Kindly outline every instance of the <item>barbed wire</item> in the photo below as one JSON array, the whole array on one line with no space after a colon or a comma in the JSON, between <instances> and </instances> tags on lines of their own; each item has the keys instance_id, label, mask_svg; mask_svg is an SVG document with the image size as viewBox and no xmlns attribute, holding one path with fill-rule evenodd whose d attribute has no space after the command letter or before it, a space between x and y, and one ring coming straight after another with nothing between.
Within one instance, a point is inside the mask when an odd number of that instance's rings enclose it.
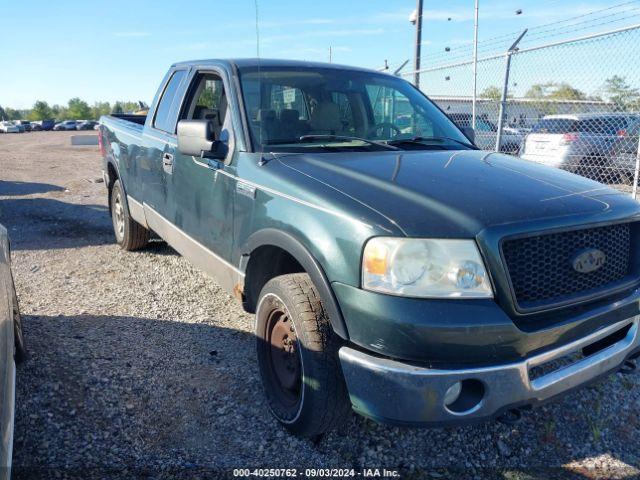
<instances>
[{"instance_id":1,"label":"barbed wire","mask_svg":"<svg viewBox=\"0 0 640 480\"><path fill-rule=\"evenodd\" d=\"M640 10L640 7L626 9L596 18L575 22L576 20L632 4L638 4L638 0L622 2L618 4L565 19L534 26L529 28L529 32L525 39L528 43L533 39L541 39L557 37L564 34L598 27L604 25L625 21L638 16L637 14L629 16L628 13ZM459 59L472 54L473 41L468 44L457 47L450 47L448 51L428 56L431 62L440 60L445 58L449 61ZM479 47L478 53L481 54L498 50L498 45L510 41L523 31L521 30L489 38L478 43ZM607 18L623 16L624 17L605 22L601 21ZM558 27L543 29L546 27L553 25L568 24ZM456 52L464 50L464 54L451 55L451 52ZM568 29L567 27L579 26L584 25L583 27L576 29Z\"/></svg>"},{"instance_id":2,"label":"barbed wire","mask_svg":"<svg viewBox=\"0 0 640 480\"><path fill-rule=\"evenodd\" d=\"M629 9L624 11L583 22L579 22L565 27L571 27L585 24L589 24L582 27L573 29L563 28L556 28L538 32L528 33L524 40L528 43L533 39L544 39L556 37L570 33L586 30L597 27L610 24L629 20L629 18L635 18L639 14L628 15L629 12L638 11L640 7ZM469 56L473 49L467 49L465 54L449 55L453 48L446 52L442 52L434 56L430 56L431 60L437 60L443 58L450 60ZM478 54L484 54L488 52L495 52L499 49L496 47L491 47L487 48L487 44L480 46L479 42ZM619 18L604 22L600 20L622 14L626 15L622 18ZM512 41L515 35L507 41ZM522 30L515 33L520 34ZM495 43L505 43L501 41Z\"/></svg>"},{"instance_id":3,"label":"barbed wire","mask_svg":"<svg viewBox=\"0 0 640 480\"><path fill-rule=\"evenodd\" d=\"M545 40L565 36L568 34L597 28L598 27L614 24L624 20L625 22L631 19L640 17L640 13L627 16L623 19L612 20L607 22L601 22L597 24L587 26L574 29L563 30L559 33L547 35L541 37L537 37L533 35L529 37L528 35L523 39L523 43L531 43L532 40L540 40L540 44ZM439 64L452 63L458 60L471 59L471 55L468 53L460 55L443 57L446 58L446 62L442 62ZM478 57L486 56L490 54L499 54L504 52L504 49L478 49ZM432 58L431 65L434 66L440 65Z\"/></svg>"}]
</instances>

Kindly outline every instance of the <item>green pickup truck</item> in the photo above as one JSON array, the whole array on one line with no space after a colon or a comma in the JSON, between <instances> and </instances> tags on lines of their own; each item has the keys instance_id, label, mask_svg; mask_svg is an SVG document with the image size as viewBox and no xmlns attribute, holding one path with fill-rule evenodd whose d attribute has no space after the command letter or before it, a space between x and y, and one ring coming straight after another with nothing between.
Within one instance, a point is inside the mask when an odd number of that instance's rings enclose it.
<instances>
[{"instance_id":1,"label":"green pickup truck","mask_svg":"<svg viewBox=\"0 0 640 480\"><path fill-rule=\"evenodd\" d=\"M353 410L377 421L405 425L443 425L485 420L522 407L539 404L633 363L640 352L639 316L640 256L640 205L628 196L582 177L494 152L480 151L473 143L473 131L461 131L438 107L407 81L387 74L331 64L259 59L193 61L173 64L163 80L147 115L114 115L101 118L99 138L116 240L126 251L143 248L154 233L216 280L254 314L258 364L269 407L276 419L297 435L316 436L336 426Z\"/></svg>"}]
</instances>

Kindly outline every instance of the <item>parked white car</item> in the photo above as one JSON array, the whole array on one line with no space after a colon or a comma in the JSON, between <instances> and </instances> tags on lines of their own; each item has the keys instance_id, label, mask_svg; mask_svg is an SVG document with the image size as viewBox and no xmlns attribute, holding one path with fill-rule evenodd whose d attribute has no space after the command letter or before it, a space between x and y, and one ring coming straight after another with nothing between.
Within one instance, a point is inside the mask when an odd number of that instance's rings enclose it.
<instances>
[{"instance_id":1,"label":"parked white car","mask_svg":"<svg viewBox=\"0 0 640 480\"><path fill-rule=\"evenodd\" d=\"M10 121L2 121L4 122L0 122L0 132L5 133L20 133L20 128L12 122Z\"/></svg>"},{"instance_id":2,"label":"parked white car","mask_svg":"<svg viewBox=\"0 0 640 480\"><path fill-rule=\"evenodd\" d=\"M616 176L616 165L612 160L612 150L618 138L638 120L638 114L616 113L606 113L548 115L542 118L527 136L520 154L521 158L574 172L592 179L608 183L620 181Z\"/></svg>"}]
</instances>

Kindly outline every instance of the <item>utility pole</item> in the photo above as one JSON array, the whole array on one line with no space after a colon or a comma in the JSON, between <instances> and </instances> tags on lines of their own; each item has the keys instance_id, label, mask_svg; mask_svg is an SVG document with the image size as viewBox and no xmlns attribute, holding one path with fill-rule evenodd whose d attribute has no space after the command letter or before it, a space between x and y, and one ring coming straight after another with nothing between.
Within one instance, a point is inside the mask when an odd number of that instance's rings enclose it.
<instances>
[{"instance_id":1,"label":"utility pole","mask_svg":"<svg viewBox=\"0 0 640 480\"><path fill-rule=\"evenodd\" d=\"M414 85L419 89L420 75L419 71L421 67L421 54L422 32L423 1L424 0L417 0L416 16L415 20L416 30L415 55L414 64Z\"/></svg>"},{"instance_id":2,"label":"utility pole","mask_svg":"<svg viewBox=\"0 0 640 480\"><path fill-rule=\"evenodd\" d=\"M329 46L329 63L332 63L332 48L333 47Z\"/></svg>"},{"instance_id":3,"label":"utility pole","mask_svg":"<svg viewBox=\"0 0 640 480\"><path fill-rule=\"evenodd\" d=\"M473 86L472 109L472 128L475 129L476 127L477 105L477 63L478 41L478 20L479 4L479 0L475 0L474 25L474 38L473 61Z\"/></svg>"}]
</instances>

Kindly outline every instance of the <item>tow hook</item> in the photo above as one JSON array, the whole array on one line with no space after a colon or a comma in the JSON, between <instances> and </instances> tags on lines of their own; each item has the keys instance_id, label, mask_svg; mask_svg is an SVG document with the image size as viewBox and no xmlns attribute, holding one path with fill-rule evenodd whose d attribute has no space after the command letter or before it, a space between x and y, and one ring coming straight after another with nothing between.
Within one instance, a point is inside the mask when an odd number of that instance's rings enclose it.
<instances>
[{"instance_id":1,"label":"tow hook","mask_svg":"<svg viewBox=\"0 0 640 480\"><path fill-rule=\"evenodd\" d=\"M635 361L630 359L625 361L622 365L619 370L619 373L624 374L631 374L636 372L637 370L637 365Z\"/></svg>"},{"instance_id":2,"label":"tow hook","mask_svg":"<svg viewBox=\"0 0 640 480\"><path fill-rule=\"evenodd\" d=\"M497 421L506 425L515 425L519 423L522 419L522 410L518 408L515 408L508 410L498 417Z\"/></svg>"}]
</instances>

